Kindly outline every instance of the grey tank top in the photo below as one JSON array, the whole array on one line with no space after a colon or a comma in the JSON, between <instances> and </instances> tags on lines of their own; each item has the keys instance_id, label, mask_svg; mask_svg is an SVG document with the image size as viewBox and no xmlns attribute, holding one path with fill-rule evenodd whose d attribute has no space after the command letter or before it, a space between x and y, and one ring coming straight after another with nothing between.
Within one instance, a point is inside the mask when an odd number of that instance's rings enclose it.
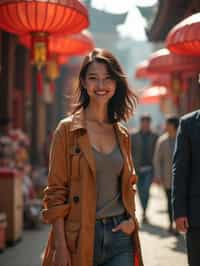
<instances>
[{"instance_id":1,"label":"grey tank top","mask_svg":"<svg viewBox=\"0 0 200 266\"><path fill-rule=\"evenodd\" d=\"M123 167L123 159L118 145L114 149L111 153L107 154L99 152L93 147L94 154L96 163L96 188L97 194L96 217L97 219L102 218L119 215L125 212L125 210L122 202L121 193L121 179L120 174Z\"/></svg>"}]
</instances>

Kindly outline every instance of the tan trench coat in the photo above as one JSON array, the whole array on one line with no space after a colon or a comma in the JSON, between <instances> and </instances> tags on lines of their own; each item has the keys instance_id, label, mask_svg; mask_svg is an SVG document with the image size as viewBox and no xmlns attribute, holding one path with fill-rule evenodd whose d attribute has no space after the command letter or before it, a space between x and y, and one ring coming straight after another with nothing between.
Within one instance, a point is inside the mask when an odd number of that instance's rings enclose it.
<instances>
[{"instance_id":1,"label":"tan trench coat","mask_svg":"<svg viewBox=\"0 0 200 266\"><path fill-rule=\"evenodd\" d=\"M48 185L44 191L44 208L42 213L44 221L51 224L59 217L65 218L65 235L68 246L71 252L72 262L72 266L93 266L93 252L96 212L96 175L95 162L91 146L86 129L84 114L82 109L73 115L62 120L55 131L50 154L50 160L48 181ZM123 203L127 212L136 220L135 215L135 203L134 199L135 193L133 186L136 181L135 171L132 162L130 138L126 130L120 123L116 123L114 126L124 161L124 166L122 172L122 180L121 187ZM51 230L46 248L44 254L42 266L53 266L52 259L54 252L54 237ZM143 266L137 228L133 234L138 256L139 266Z\"/></svg>"}]
</instances>

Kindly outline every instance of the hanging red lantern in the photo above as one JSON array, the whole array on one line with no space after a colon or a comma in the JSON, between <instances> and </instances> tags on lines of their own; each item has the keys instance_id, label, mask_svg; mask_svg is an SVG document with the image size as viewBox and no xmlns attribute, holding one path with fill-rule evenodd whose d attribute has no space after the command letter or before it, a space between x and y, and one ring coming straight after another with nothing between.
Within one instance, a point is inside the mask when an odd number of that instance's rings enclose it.
<instances>
[{"instance_id":1,"label":"hanging red lantern","mask_svg":"<svg viewBox=\"0 0 200 266\"><path fill-rule=\"evenodd\" d=\"M58 35L50 36L49 39L49 53L52 55L62 56L60 55L68 56L78 56L83 55L90 52L94 47L94 42L92 38L90 33L88 31L84 31L78 34L68 35ZM32 47L31 46L31 39L29 35L25 35L20 37L19 41L28 48Z\"/></svg>"},{"instance_id":2,"label":"hanging red lantern","mask_svg":"<svg viewBox=\"0 0 200 266\"><path fill-rule=\"evenodd\" d=\"M61 55L57 56L57 62L59 65L63 65L68 63L70 57L64 55Z\"/></svg>"},{"instance_id":3,"label":"hanging red lantern","mask_svg":"<svg viewBox=\"0 0 200 266\"><path fill-rule=\"evenodd\" d=\"M151 86L149 87L144 89L139 98L139 103L142 104L157 104L159 103L161 98L164 97L166 97L168 95L167 88L163 86Z\"/></svg>"},{"instance_id":4,"label":"hanging red lantern","mask_svg":"<svg viewBox=\"0 0 200 266\"><path fill-rule=\"evenodd\" d=\"M152 72L149 70L149 62L150 61L147 60L143 61L137 65L135 73L135 77L138 79L149 79L151 78L156 74Z\"/></svg>"},{"instance_id":5,"label":"hanging red lantern","mask_svg":"<svg viewBox=\"0 0 200 266\"><path fill-rule=\"evenodd\" d=\"M171 51L178 54L189 55L199 55L200 57L200 12L199 12L185 19L175 26L169 33L166 40L166 45L170 51Z\"/></svg>"},{"instance_id":6,"label":"hanging red lantern","mask_svg":"<svg viewBox=\"0 0 200 266\"><path fill-rule=\"evenodd\" d=\"M33 49L32 52L32 61L40 68L45 64L48 56L48 38L49 34L55 34L61 33L68 34L80 32L84 28L88 27L89 23L88 14L86 7L78 0L55 0L51 1L47 0L4 0L0 2L0 12L1 16L0 21L0 28L4 29L4 30L18 35L31 34L31 41Z\"/></svg>"},{"instance_id":7,"label":"hanging red lantern","mask_svg":"<svg viewBox=\"0 0 200 266\"><path fill-rule=\"evenodd\" d=\"M138 79L147 79L151 81L152 85L157 86L161 86L170 87L171 80L170 75L169 73L165 73L153 72L149 70L149 66L150 64L148 60L146 60L137 65L135 73L135 77Z\"/></svg>"},{"instance_id":8,"label":"hanging red lantern","mask_svg":"<svg viewBox=\"0 0 200 266\"><path fill-rule=\"evenodd\" d=\"M49 47L52 54L60 55L75 56L80 56L89 53L93 48L94 50L94 42L91 35L88 31L84 31L78 34L77 34L62 36L53 36L50 38L50 42Z\"/></svg>"},{"instance_id":9,"label":"hanging red lantern","mask_svg":"<svg viewBox=\"0 0 200 266\"><path fill-rule=\"evenodd\" d=\"M149 71L161 73L165 73L182 72L188 71L196 69L200 69L200 61L198 57L190 56L186 56L182 55L182 56L172 53L167 49L164 48L152 54L149 59Z\"/></svg>"}]
</instances>

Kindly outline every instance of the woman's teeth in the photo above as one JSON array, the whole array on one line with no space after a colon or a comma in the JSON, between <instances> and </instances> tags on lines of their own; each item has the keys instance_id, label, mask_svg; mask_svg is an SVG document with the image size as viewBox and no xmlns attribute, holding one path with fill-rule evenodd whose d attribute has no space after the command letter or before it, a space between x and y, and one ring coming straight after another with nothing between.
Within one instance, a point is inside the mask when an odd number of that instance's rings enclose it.
<instances>
[{"instance_id":1,"label":"woman's teeth","mask_svg":"<svg viewBox=\"0 0 200 266\"><path fill-rule=\"evenodd\" d=\"M107 91L95 91L95 94L102 96L107 94Z\"/></svg>"}]
</instances>

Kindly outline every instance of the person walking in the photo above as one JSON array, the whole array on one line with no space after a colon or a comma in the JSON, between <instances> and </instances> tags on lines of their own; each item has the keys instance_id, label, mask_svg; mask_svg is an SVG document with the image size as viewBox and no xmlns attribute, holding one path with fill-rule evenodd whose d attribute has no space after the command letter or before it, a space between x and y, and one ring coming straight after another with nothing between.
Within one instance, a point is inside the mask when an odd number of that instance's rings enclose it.
<instances>
[{"instance_id":1,"label":"person walking","mask_svg":"<svg viewBox=\"0 0 200 266\"><path fill-rule=\"evenodd\" d=\"M147 114L143 114L140 119L140 129L132 134L131 139L132 137L132 154L137 175L138 175L138 180L137 184L139 197L143 211L142 222L147 223L148 221L146 216L146 212L148 204L149 196L149 192L153 177L153 157L157 138L157 134L154 133L151 129L151 117Z\"/></svg>"},{"instance_id":2,"label":"person walking","mask_svg":"<svg viewBox=\"0 0 200 266\"><path fill-rule=\"evenodd\" d=\"M43 217L46 222L53 224L43 259L43 266L49 266L53 265L60 266L130 266L143 265L138 234L138 227L135 212L135 204L134 200L136 177L132 159L130 138L127 130L119 121L129 119L135 107L137 97L129 88L124 74L120 65L115 57L110 52L103 49L96 49L86 56L81 67L77 92L78 100L72 114L60 122L53 136L49 164L48 185L44 191L44 202Z\"/></svg>"},{"instance_id":3,"label":"person walking","mask_svg":"<svg viewBox=\"0 0 200 266\"><path fill-rule=\"evenodd\" d=\"M175 116L169 116L166 120L166 132L158 138L156 145L154 156L154 174L155 178L158 182L160 184L163 186L166 195L167 201L167 208L169 220L169 226L168 231L172 233L174 233L173 226L172 209L171 200L171 193L172 165L172 161L177 130L179 123L179 118Z\"/></svg>"},{"instance_id":4,"label":"person walking","mask_svg":"<svg viewBox=\"0 0 200 266\"><path fill-rule=\"evenodd\" d=\"M172 200L174 217L176 224L177 230L186 234L186 238L188 258L188 262L190 266L199 266L200 262L200 247L199 243L200 235L200 214L199 210L200 202L200 169L199 171L200 161L200 110L198 110L181 117L180 123L177 134L177 138L175 146L175 151L173 161L173 169L172 174L173 178L172 195Z\"/></svg>"}]
</instances>

